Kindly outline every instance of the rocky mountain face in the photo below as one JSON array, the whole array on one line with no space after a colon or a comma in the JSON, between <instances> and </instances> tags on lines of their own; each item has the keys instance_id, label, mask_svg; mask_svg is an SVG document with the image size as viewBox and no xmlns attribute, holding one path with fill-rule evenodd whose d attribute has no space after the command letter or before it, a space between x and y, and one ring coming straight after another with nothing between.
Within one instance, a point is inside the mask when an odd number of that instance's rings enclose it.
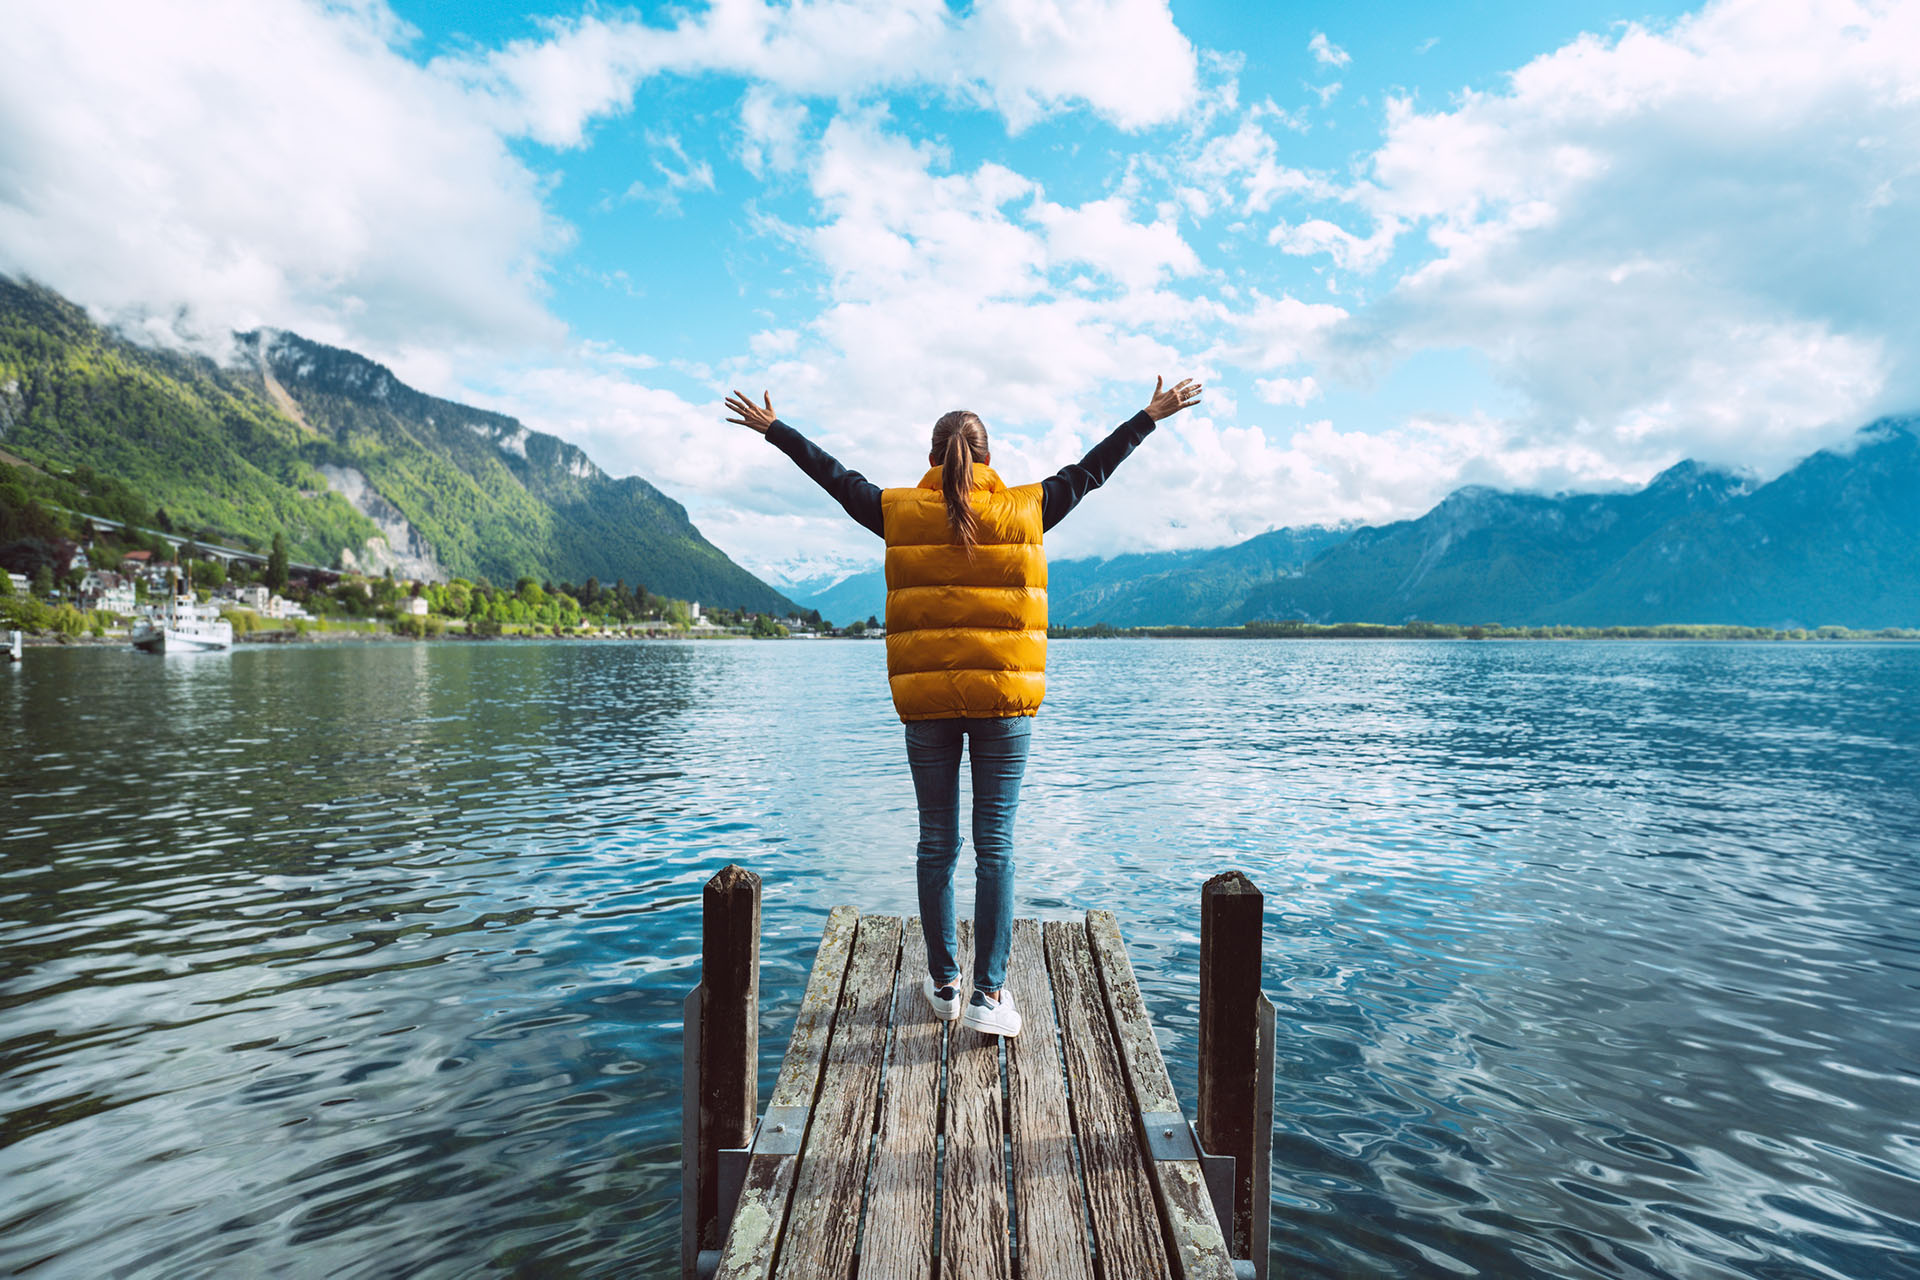
<instances>
[{"instance_id":1,"label":"rocky mountain face","mask_svg":"<svg viewBox=\"0 0 1920 1280\"><path fill-rule=\"evenodd\" d=\"M638 477L611 478L580 449L551 435L530 430L514 418L431 396L404 385L385 367L353 353L282 332L242 334L242 344L254 352L260 377L280 389L311 432L359 458L370 492L406 516L418 543L453 570L509 582L537 562L551 580L642 583L656 593L732 606L786 612L790 602L715 549L689 521L684 508ZM381 520L374 507L355 503L370 519Z\"/></svg>"},{"instance_id":2,"label":"rocky mountain face","mask_svg":"<svg viewBox=\"0 0 1920 1280\"><path fill-rule=\"evenodd\" d=\"M611 478L577 448L508 417L423 394L367 358L281 331L236 335L235 358L225 362L138 345L92 323L82 310L44 288L0 278L0 445L62 465L83 464L143 491L180 524L264 547L278 531L286 535L295 560L431 578L459 575L508 585L523 575L544 581L623 580L659 594L725 606L785 612L790 602L710 545L680 506L639 477Z\"/></svg>"}]
</instances>

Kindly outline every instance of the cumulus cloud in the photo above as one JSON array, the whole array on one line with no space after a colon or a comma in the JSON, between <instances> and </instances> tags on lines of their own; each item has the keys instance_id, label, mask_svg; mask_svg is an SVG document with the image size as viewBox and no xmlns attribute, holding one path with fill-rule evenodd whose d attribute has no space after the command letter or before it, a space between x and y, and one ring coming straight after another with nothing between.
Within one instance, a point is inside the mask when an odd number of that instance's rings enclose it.
<instances>
[{"instance_id":1,"label":"cumulus cloud","mask_svg":"<svg viewBox=\"0 0 1920 1280\"><path fill-rule=\"evenodd\" d=\"M469 117L452 87L391 51L395 20L381 7L327 9L221 0L181 7L76 3L23 6L9 13L0 61L0 271L30 275L116 318L206 340L259 324L298 328L320 338L385 345L552 341L562 332L543 304L538 281L543 258L566 243L568 231L545 211L537 182L491 129Z\"/></svg>"},{"instance_id":2,"label":"cumulus cloud","mask_svg":"<svg viewBox=\"0 0 1920 1280\"><path fill-rule=\"evenodd\" d=\"M806 4L777 4L762 0L721 0L669 27L595 15L552 21L543 37L436 63L441 73L481 93L498 128L559 147L580 146L592 121L627 109L640 83L662 73L739 75L785 94L846 99L877 91L927 87L997 111L1015 132L1055 109L1082 104L1125 130L1177 119L1196 104L1197 54L1173 21L1166 0L981 0L959 16L942 0L819 0Z\"/></svg>"},{"instance_id":3,"label":"cumulus cloud","mask_svg":"<svg viewBox=\"0 0 1920 1280\"><path fill-rule=\"evenodd\" d=\"M1340 47L1331 43L1324 33L1316 32L1311 38L1308 47L1316 62L1321 65L1337 68L1345 67L1351 63L1351 55Z\"/></svg>"},{"instance_id":4,"label":"cumulus cloud","mask_svg":"<svg viewBox=\"0 0 1920 1280\"><path fill-rule=\"evenodd\" d=\"M1423 231L1427 248L1381 301L1355 320L1348 337L1383 350L1473 346L1531 402L1530 439L1578 438L1643 470L1683 454L1774 469L1848 432L1872 412L1920 405L1920 321L1906 283L1920 274L1920 7L1827 0L1724 0L1661 30L1632 25L1609 37L1587 35L1516 70L1503 92L1467 93L1446 110L1424 111L1406 99L1389 105L1384 138L1343 200L1371 230L1365 236L1323 218L1275 228L1272 241L1288 253L1326 255L1350 270L1376 269Z\"/></svg>"},{"instance_id":5,"label":"cumulus cloud","mask_svg":"<svg viewBox=\"0 0 1920 1280\"><path fill-rule=\"evenodd\" d=\"M1215 208L1226 207L1244 216L1265 211L1282 197L1325 199L1336 197L1342 188L1332 180L1280 163L1278 143L1251 111L1230 134L1220 134L1207 139L1196 155L1182 163L1183 199L1196 217L1206 217Z\"/></svg>"}]
</instances>

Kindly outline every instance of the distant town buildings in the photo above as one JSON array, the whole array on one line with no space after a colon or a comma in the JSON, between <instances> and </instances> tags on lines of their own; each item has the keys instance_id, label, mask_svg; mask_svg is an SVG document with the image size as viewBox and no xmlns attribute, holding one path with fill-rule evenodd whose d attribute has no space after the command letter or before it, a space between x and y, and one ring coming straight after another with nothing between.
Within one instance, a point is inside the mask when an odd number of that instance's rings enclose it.
<instances>
[{"instance_id":1,"label":"distant town buildings","mask_svg":"<svg viewBox=\"0 0 1920 1280\"><path fill-rule=\"evenodd\" d=\"M137 611L137 594L134 582L113 571L92 570L82 578L79 588L79 605L83 609L130 615Z\"/></svg>"}]
</instances>

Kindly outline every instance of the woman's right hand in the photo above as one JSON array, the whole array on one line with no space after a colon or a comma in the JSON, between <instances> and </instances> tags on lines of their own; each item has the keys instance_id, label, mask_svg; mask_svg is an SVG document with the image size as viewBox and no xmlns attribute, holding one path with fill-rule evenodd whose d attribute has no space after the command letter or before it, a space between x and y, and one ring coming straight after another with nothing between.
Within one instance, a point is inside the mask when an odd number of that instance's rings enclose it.
<instances>
[{"instance_id":1,"label":"woman's right hand","mask_svg":"<svg viewBox=\"0 0 1920 1280\"><path fill-rule=\"evenodd\" d=\"M1203 385L1190 379L1185 379L1171 388L1163 389L1163 378L1157 376L1155 390L1144 412L1157 422L1199 402Z\"/></svg>"},{"instance_id":2,"label":"woman's right hand","mask_svg":"<svg viewBox=\"0 0 1920 1280\"><path fill-rule=\"evenodd\" d=\"M770 393L763 391L764 407L755 404L742 393L735 391L725 401L726 408L739 416L727 418L728 422L746 426L764 435L776 419L776 414L771 404Z\"/></svg>"}]
</instances>

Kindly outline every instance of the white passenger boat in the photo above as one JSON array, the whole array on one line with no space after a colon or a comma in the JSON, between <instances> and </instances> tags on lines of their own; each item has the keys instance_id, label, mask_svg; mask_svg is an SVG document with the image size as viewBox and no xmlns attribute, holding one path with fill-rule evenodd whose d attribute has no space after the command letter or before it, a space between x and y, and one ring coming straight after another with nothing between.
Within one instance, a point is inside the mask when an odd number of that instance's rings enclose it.
<instances>
[{"instance_id":1,"label":"white passenger boat","mask_svg":"<svg viewBox=\"0 0 1920 1280\"><path fill-rule=\"evenodd\" d=\"M156 614L136 624L130 639L136 647L151 652L207 651L230 649L233 642L232 624L220 616L218 608L212 605L200 605L189 596L172 600L165 614Z\"/></svg>"}]
</instances>

